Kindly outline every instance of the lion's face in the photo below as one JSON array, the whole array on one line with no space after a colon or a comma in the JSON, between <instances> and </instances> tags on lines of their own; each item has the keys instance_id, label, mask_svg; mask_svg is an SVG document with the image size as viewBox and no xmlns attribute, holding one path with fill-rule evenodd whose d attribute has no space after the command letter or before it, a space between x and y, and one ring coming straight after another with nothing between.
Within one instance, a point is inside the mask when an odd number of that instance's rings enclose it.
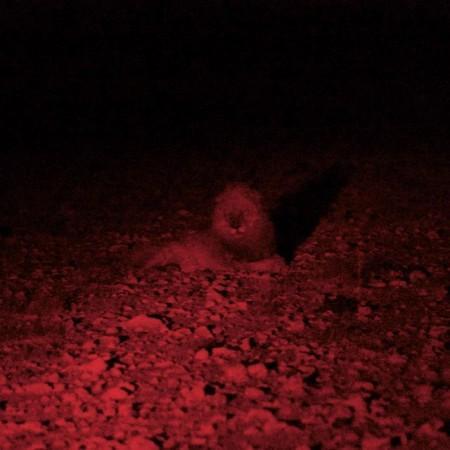
<instances>
[{"instance_id":1,"label":"lion's face","mask_svg":"<svg viewBox=\"0 0 450 450\"><path fill-rule=\"evenodd\" d=\"M217 205L213 219L213 227L219 236L226 240L236 240L252 238L257 238L260 233L260 229L261 213L253 203L241 199L230 202L226 202Z\"/></svg>"},{"instance_id":2,"label":"lion's face","mask_svg":"<svg viewBox=\"0 0 450 450\"><path fill-rule=\"evenodd\" d=\"M252 260L264 257L272 243L273 239L273 231L272 226L263 207L259 193L242 184L236 183L228 186L217 198L215 207L212 218L212 229L215 235L222 241L225 246L239 257Z\"/></svg>"}]
</instances>

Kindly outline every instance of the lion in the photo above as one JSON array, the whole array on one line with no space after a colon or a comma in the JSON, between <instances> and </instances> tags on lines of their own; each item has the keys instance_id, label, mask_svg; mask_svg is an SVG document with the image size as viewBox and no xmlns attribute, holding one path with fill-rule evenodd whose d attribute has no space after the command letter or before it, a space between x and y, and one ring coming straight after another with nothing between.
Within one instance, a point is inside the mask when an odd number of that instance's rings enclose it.
<instances>
[{"instance_id":1,"label":"lion","mask_svg":"<svg viewBox=\"0 0 450 450\"><path fill-rule=\"evenodd\" d=\"M171 242L159 248L144 252L137 258L142 262L145 269L172 264L178 265L183 272L190 272L201 269L222 270L238 269L279 271L284 265L282 260L275 255L275 237L274 228L260 193L244 183L229 183L225 188L215 199L208 229L188 235L179 240Z\"/></svg>"}]
</instances>

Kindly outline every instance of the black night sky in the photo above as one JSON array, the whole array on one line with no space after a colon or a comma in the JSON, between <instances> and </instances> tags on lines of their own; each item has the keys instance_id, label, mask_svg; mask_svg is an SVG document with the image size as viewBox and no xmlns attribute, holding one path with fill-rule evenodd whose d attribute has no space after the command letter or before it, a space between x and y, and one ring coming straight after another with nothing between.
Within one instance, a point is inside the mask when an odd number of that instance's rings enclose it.
<instances>
[{"instance_id":1,"label":"black night sky","mask_svg":"<svg viewBox=\"0 0 450 450\"><path fill-rule=\"evenodd\" d=\"M176 449L315 450L450 449L450 369L449 198L450 0L13 0L0 5L0 76L3 131L0 149L0 449Z\"/></svg>"},{"instance_id":2,"label":"black night sky","mask_svg":"<svg viewBox=\"0 0 450 450\"><path fill-rule=\"evenodd\" d=\"M266 2L248 1L183 2L170 1L148 2L17 2L12 10L2 7L2 38L4 49L2 66L7 150L26 149L33 152L53 147L68 147L94 140L113 145L136 141L147 147L163 142L208 143L230 139L256 142L322 134L333 137L356 135L368 140L405 133L418 137L446 134L447 122L445 116L449 93L447 62L449 45L449 9L445 2L348 2L338 1Z\"/></svg>"}]
</instances>

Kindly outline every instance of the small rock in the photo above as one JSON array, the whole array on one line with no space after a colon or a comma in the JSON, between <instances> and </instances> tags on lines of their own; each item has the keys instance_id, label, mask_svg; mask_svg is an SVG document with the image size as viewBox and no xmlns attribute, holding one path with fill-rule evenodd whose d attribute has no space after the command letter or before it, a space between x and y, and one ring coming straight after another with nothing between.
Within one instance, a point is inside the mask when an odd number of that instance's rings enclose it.
<instances>
[{"instance_id":1,"label":"small rock","mask_svg":"<svg viewBox=\"0 0 450 450\"><path fill-rule=\"evenodd\" d=\"M434 230L429 230L426 235L427 235L428 239L433 241L435 240L439 240L440 238L438 232Z\"/></svg>"},{"instance_id":2,"label":"small rock","mask_svg":"<svg viewBox=\"0 0 450 450\"><path fill-rule=\"evenodd\" d=\"M290 320L287 325L287 330L294 333L300 333L304 331L305 326L304 321L302 317L298 315L294 320Z\"/></svg>"},{"instance_id":3,"label":"small rock","mask_svg":"<svg viewBox=\"0 0 450 450\"><path fill-rule=\"evenodd\" d=\"M372 309L368 306L359 305L357 311L357 316L358 320L362 321L366 320L371 313L372 313Z\"/></svg>"},{"instance_id":4,"label":"small rock","mask_svg":"<svg viewBox=\"0 0 450 450\"><path fill-rule=\"evenodd\" d=\"M399 366L406 364L407 360L408 359L404 356L396 352L393 353L387 357L387 361L392 364L395 365L401 365Z\"/></svg>"},{"instance_id":5,"label":"small rock","mask_svg":"<svg viewBox=\"0 0 450 450\"><path fill-rule=\"evenodd\" d=\"M344 404L349 406L353 408L358 419L362 419L367 413L367 406L363 398L360 394L355 394L350 397L344 401Z\"/></svg>"},{"instance_id":6,"label":"small rock","mask_svg":"<svg viewBox=\"0 0 450 450\"><path fill-rule=\"evenodd\" d=\"M439 419L432 419L428 422L423 423L423 424L418 428L417 433L418 436L429 438L429 437L433 437L437 436L438 432L437 430L443 426L443 422Z\"/></svg>"},{"instance_id":7,"label":"small rock","mask_svg":"<svg viewBox=\"0 0 450 450\"><path fill-rule=\"evenodd\" d=\"M101 358L95 358L89 362L79 366L78 369L81 372L85 375L91 375L97 376L104 372L106 370L107 366L105 361Z\"/></svg>"},{"instance_id":8,"label":"small rock","mask_svg":"<svg viewBox=\"0 0 450 450\"><path fill-rule=\"evenodd\" d=\"M196 327L195 334L196 336L201 338L210 339L214 337L206 326L201 326L197 328Z\"/></svg>"},{"instance_id":9,"label":"small rock","mask_svg":"<svg viewBox=\"0 0 450 450\"><path fill-rule=\"evenodd\" d=\"M252 387L247 387L244 392L245 397L246 397L253 400L260 399L263 397L264 397L264 393L260 389Z\"/></svg>"},{"instance_id":10,"label":"small rock","mask_svg":"<svg viewBox=\"0 0 450 450\"><path fill-rule=\"evenodd\" d=\"M214 347L212 351L213 356L226 359L226 358L231 359L236 357L237 353L237 352L231 349L223 347Z\"/></svg>"},{"instance_id":11,"label":"small rock","mask_svg":"<svg viewBox=\"0 0 450 450\"><path fill-rule=\"evenodd\" d=\"M48 384L44 383L34 383L27 385L23 386L22 391L24 394L39 395L43 395L52 392L52 389Z\"/></svg>"},{"instance_id":12,"label":"small rock","mask_svg":"<svg viewBox=\"0 0 450 450\"><path fill-rule=\"evenodd\" d=\"M114 387L105 391L103 395L103 399L106 400L122 400L128 397L129 395L125 390L120 387Z\"/></svg>"},{"instance_id":13,"label":"small rock","mask_svg":"<svg viewBox=\"0 0 450 450\"><path fill-rule=\"evenodd\" d=\"M405 281L401 279L394 279L389 282L389 284L390 286L395 287L406 287L407 285L406 281Z\"/></svg>"},{"instance_id":14,"label":"small rock","mask_svg":"<svg viewBox=\"0 0 450 450\"><path fill-rule=\"evenodd\" d=\"M428 403L432 400L432 385L423 384L418 386L414 389L414 393L416 397L418 402L420 405L424 405Z\"/></svg>"},{"instance_id":15,"label":"small rock","mask_svg":"<svg viewBox=\"0 0 450 450\"><path fill-rule=\"evenodd\" d=\"M280 377L281 388L283 392L287 393L290 395L299 396L303 394L304 390L304 381L300 375L294 375L290 377L283 377L285 376Z\"/></svg>"},{"instance_id":16,"label":"small rock","mask_svg":"<svg viewBox=\"0 0 450 450\"><path fill-rule=\"evenodd\" d=\"M265 409L259 408L254 408L249 410L245 418L246 421L251 422L255 421L256 422L262 424L268 422L270 422L274 420L274 418L273 414L269 411Z\"/></svg>"},{"instance_id":17,"label":"small rock","mask_svg":"<svg viewBox=\"0 0 450 450\"><path fill-rule=\"evenodd\" d=\"M204 361L208 359L209 357L209 356L208 352L204 349L199 349L201 350L197 351L194 357L194 359L198 360L199 361Z\"/></svg>"},{"instance_id":18,"label":"small rock","mask_svg":"<svg viewBox=\"0 0 450 450\"><path fill-rule=\"evenodd\" d=\"M362 440L362 450L384 450L385 448L389 448L389 444L390 442L388 438L386 437L379 438L375 436L367 434Z\"/></svg>"},{"instance_id":19,"label":"small rock","mask_svg":"<svg viewBox=\"0 0 450 450\"><path fill-rule=\"evenodd\" d=\"M126 446L129 450L158 450L159 448L158 446L149 440L143 437L139 436L136 436L129 439Z\"/></svg>"},{"instance_id":20,"label":"small rock","mask_svg":"<svg viewBox=\"0 0 450 450\"><path fill-rule=\"evenodd\" d=\"M180 393L184 400L187 405L192 405L196 404L200 402L205 398L204 385L203 383L198 383L190 387L185 387L180 390Z\"/></svg>"},{"instance_id":21,"label":"small rock","mask_svg":"<svg viewBox=\"0 0 450 450\"><path fill-rule=\"evenodd\" d=\"M263 364L259 363L260 364L253 364L249 366L247 368L249 375L255 378L262 379L266 377L268 372L267 368Z\"/></svg>"},{"instance_id":22,"label":"small rock","mask_svg":"<svg viewBox=\"0 0 450 450\"><path fill-rule=\"evenodd\" d=\"M420 270L413 270L409 275L409 280L414 283L418 281L426 279L427 277L426 273Z\"/></svg>"},{"instance_id":23,"label":"small rock","mask_svg":"<svg viewBox=\"0 0 450 450\"><path fill-rule=\"evenodd\" d=\"M237 364L224 368L224 376L226 380L235 383L242 383L246 381L247 379L247 371L245 367L241 364Z\"/></svg>"},{"instance_id":24,"label":"small rock","mask_svg":"<svg viewBox=\"0 0 450 450\"><path fill-rule=\"evenodd\" d=\"M129 320L124 324L124 328L125 328L131 331L143 331L147 332L156 331L162 331L167 329L163 322L158 319L149 317L145 315L138 315Z\"/></svg>"},{"instance_id":25,"label":"small rock","mask_svg":"<svg viewBox=\"0 0 450 450\"><path fill-rule=\"evenodd\" d=\"M197 434L200 436L210 436L214 435L216 431L211 423L205 423L200 425L197 431Z\"/></svg>"}]
</instances>

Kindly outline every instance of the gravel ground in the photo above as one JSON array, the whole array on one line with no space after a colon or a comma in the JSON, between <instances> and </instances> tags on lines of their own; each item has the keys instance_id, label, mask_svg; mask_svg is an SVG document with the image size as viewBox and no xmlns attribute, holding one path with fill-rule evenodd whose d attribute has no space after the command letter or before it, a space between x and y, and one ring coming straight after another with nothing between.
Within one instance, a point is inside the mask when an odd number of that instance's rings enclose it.
<instances>
[{"instance_id":1,"label":"gravel ground","mask_svg":"<svg viewBox=\"0 0 450 450\"><path fill-rule=\"evenodd\" d=\"M0 449L297 449L450 449L449 340L449 165L442 153L409 144L394 152L374 147L357 152L354 145L340 143L321 151L297 142L280 148L224 149L199 156L200 152L161 151L158 157L139 151L103 158L86 150L78 156L4 161L0 234L0 338ZM323 208L314 204L314 189L301 213L321 212L304 235L287 273L202 270L187 274L175 266L139 273L130 265L130 255L138 246L168 242L186 231L207 227L211 201L227 181L244 180L259 188L271 205L283 194L293 191L304 192L335 161L345 162L350 176Z\"/></svg>"}]
</instances>

